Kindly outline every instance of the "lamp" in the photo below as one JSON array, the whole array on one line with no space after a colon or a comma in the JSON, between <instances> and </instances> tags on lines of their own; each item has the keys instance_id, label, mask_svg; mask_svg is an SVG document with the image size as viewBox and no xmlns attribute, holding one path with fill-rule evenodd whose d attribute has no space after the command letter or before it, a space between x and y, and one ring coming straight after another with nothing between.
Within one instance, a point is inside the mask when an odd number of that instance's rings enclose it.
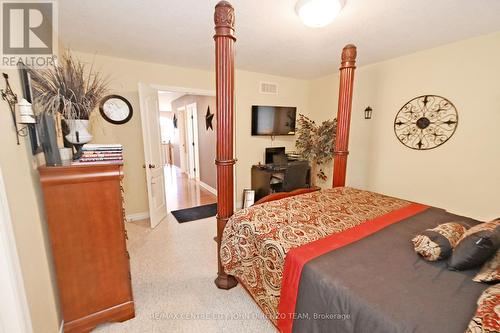
<instances>
[{"instance_id":1,"label":"lamp","mask_svg":"<svg viewBox=\"0 0 500 333\"><path fill-rule=\"evenodd\" d=\"M19 146L19 136L24 137L28 135L28 126L18 128L18 124L31 124L36 123L35 117L32 108L31 104L23 98L18 104L18 99L16 94L12 90L8 78L9 78L7 74L3 72L3 76L6 84L6 88L0 90L3 99L8 103L15 129L16 133L17 143ZM16 104L19 109L19 119L17 119L16 114Z\"/></svg>"},{"instance_id":2,"label":"lamp","mask_svg":"<svg viewBox=\"0 0 500 333\"><path fill-rule=\"evenodd\" d=\"M338 15L343 6L343 0L299 0L296 4L295 9L297 14L302 21L306 26L316 28L325 26L331 23Z\"/></svg>"},{"instance_id":3,"label":"lamp","mask_svg":"<svg viewBox=\"0 0 500 333\"><path fill-rule=\"evenodd\" d=\"M373 111L371 107L369 105L364 111L365 119L371 119L372 117L372 111Z\"/></svg>"}]
</instances>

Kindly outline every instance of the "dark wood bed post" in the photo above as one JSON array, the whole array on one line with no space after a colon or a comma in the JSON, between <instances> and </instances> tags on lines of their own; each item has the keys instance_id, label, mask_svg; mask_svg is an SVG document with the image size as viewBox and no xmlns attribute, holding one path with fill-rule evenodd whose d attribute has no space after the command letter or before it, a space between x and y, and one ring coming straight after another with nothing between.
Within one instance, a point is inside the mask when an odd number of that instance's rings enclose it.
<instances>
[{"instance_id":1,"label":"dark wood bed post","mask_svg":"<svg viewBox=\"0 0 500 333\"><path fill-rule=\"evenodd\" d=\"M350 123L352 103L353 88L356 54L357 56L356 45L348 44L343 48L341 60L340 75L340 81L338 107L337 122L337 129L335 146L333 180L333 187L338 187L345 186L347 161L349 152L348 148Z\"/></svg>"},{"instance_id":2,"label":"dark wood bed post","mask_svg":"<svg viewBox=\"0 0 500 333\"><path fill-rule=\"evenodd\" d=\"M234 9L228 1L220 1L215 8L214 20L215 24L216 73L216 102L217 132L216 162L217 168L217 241L218 275L214 282L219 289L231 289L237 285L237 280L232 276L225 273L221 263L220 252L221 239L227 220L233 215L234 205L234 189L233 172L235 162L233 148L233 120L234 98L234 44L236 40L234 33L234 24L235 20Z\"/></svg>"}]
</instances>

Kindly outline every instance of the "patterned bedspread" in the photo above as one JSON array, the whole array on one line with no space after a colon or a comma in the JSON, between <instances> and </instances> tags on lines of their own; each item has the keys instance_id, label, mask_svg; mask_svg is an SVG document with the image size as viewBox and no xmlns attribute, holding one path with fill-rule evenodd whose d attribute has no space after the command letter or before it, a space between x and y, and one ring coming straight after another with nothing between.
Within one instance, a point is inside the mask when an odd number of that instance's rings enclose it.
<instances>
[{"instance_id":1,"label":"patterned bedspread","mask_svg":"<svg viewBox=\"0 0 500 333\"><path fill-rule=\"evenodd\" d=\"M341 187L300 195L266 203L238 211L228 222L224 231L221 247L221 259L226 272L239 278L267 316L276 323L285 256L290 249L345 230L405 206L410 202L375 193L346 187Z\"/></svg>"}]
</instances>

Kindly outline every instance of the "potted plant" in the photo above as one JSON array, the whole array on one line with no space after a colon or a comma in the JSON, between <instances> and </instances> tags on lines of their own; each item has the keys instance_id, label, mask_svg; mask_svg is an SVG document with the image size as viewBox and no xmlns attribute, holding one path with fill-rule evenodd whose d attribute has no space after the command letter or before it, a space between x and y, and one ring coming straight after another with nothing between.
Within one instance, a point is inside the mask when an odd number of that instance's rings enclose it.
<instances>
[{"instance_id":1,"label":"potted plant","mask_svg":"<svg viewBox=\"0 0 500 333\"><path fill-rule=\"evenodd\" d=\"M55 61L52 67L41 69L30 69L34 99L34 107L36 111L40 113L52 114L59 112L63 118L68 130L65 132L65 139L77 148L76 159L81 153L81 147L92 140L92 135L88 132L89 118L92 113L97 107L99 102L106 94L108 90L108 81L99 73L94 70L93 65L88 66L75 59L68 50L62 57L60 61Z\"/></svg>"},{"instance_id":2,"label":"potted plant","mask_svg":"<svg viewBox=\"0 0 500 333\"><path fill-rule=\"evenodd\" d=\"M336 136L337 124L336 118L332 120L327 120L318 125L306 116L299 114L296 145L297 153L304 159L310 161L311 165L311 178L312 186L315 186L318 178L324 181L328 178L320 167L327 162L332 160L334 152L334 145Z\"/></svg>"}]
</instances>

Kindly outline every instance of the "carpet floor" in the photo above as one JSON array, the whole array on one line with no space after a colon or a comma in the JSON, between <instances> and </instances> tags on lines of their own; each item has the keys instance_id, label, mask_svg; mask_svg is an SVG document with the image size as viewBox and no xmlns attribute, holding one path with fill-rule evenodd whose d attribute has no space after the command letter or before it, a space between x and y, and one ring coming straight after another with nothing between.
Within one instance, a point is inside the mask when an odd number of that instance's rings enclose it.
<instances>
[{"instance_id":1,"label":"carpet floor","mask_svg":"<svg viewBox=\"0 0 500 333\"><path fill-rule=\"evenodd\" d=\"M136 317L125 322L100 325L92 333L140 333L201 332L205 333L218 332L256 332L260 333L277 332L269 320L263 317L262 311L240 285L228 291L220 290L214 285L217 270L216 251L216 244L213 239L216 232L216 221L214 217L199 222L179 224L170 213L167 219L154 229L150 229L147 221L126 223L126 227L129 238L128 249L131 259L132 287L135 300Z\"/></svg>"}]
</instances>

